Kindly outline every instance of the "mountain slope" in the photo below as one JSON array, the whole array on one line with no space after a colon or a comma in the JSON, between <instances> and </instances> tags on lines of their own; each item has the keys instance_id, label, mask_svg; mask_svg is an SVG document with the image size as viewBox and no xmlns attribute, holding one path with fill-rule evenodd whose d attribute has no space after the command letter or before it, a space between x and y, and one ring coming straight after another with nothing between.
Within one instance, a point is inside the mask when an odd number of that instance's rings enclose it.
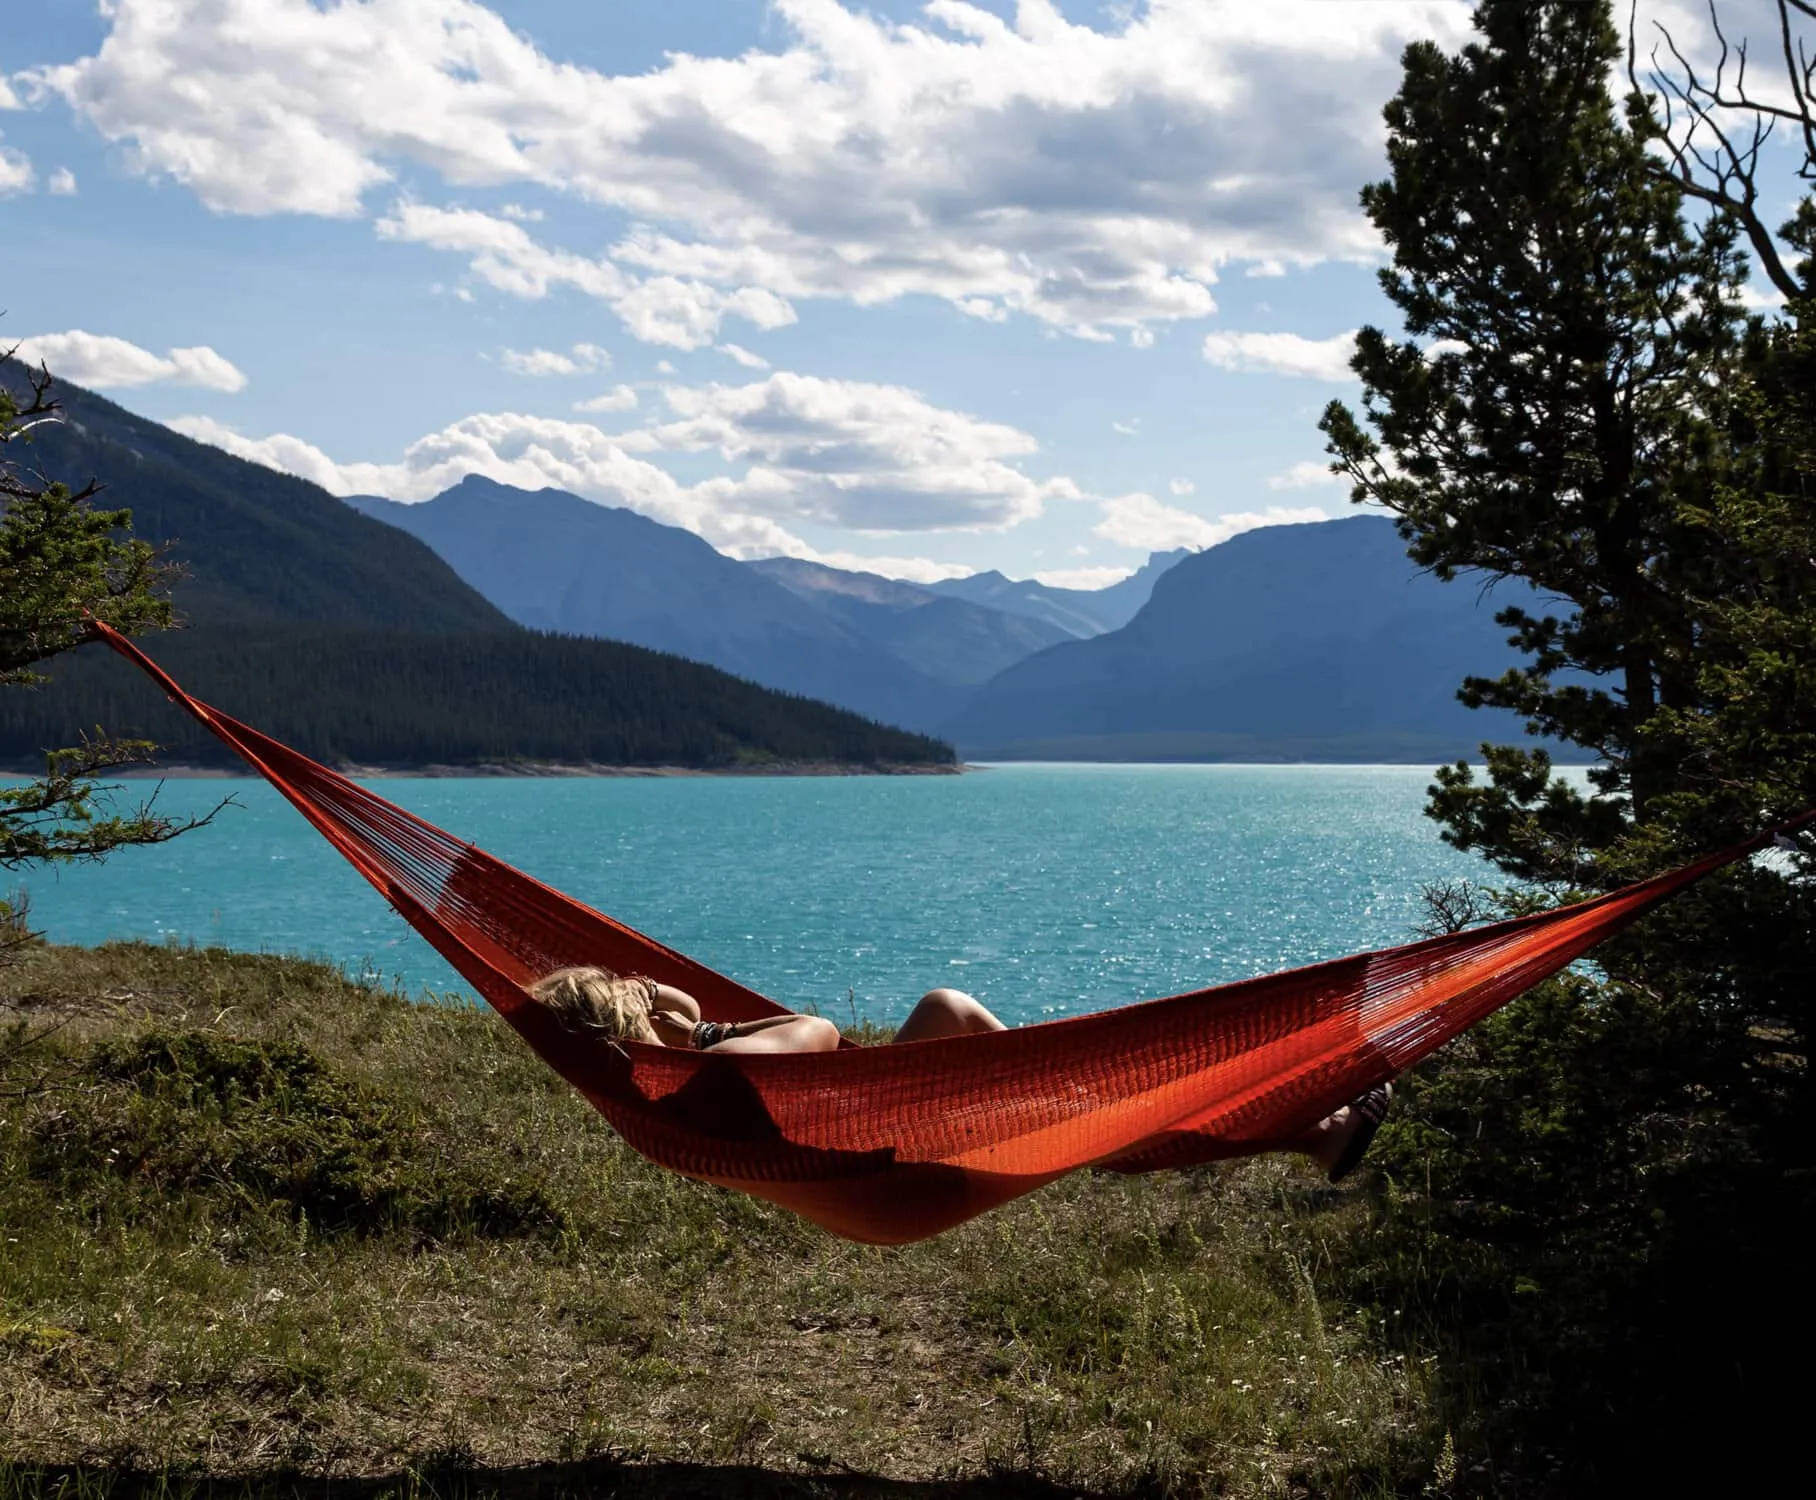
<instances>
[{"instance_id":1,"label":"mountain slope","mask_svg":"<svg viewBox=\"0 0 1816 1500\"><path fill-rule=\"evenodd\" d=\"M406 505L371 497L351 497L346 504L420 538L507 616L529 627L629 642L709 664L772 688L821 699L889 723L922 727L950 713L956 694L910 667L833 615L717 551L697 535L624 509L608 508L558 490L524 491L473 476L428 502Z\"/></svg>"},{"instance_id":2,"label":"mountain slope","mask_svg":"<svg viewBox=\"0 0 1816 1500\"><path fill-rule=\"evenodd\" d=\"M266 625L152 636L142 644L188 691L313 757L332 763L393 765L549 762L759 769L779 763L824 762L875 767L950 763L949 746L881 727L835 707L773 692L702 665L615 642L546 636L512 627L452 634L334 626ZM97 644L50 664L54 680L40 692L0 692L0 764L41 766L42 749L70 741L71 726L104 723L117 735L154 739L169 759L206 764L238 764L213 735L171 705L145 675Z\"/></svg>"},{"instance_id":3,"label":"mountain slope","mask_svg":"<svg viewBox=\"0 0 1816 1500\"><path fill-rule=\"evenodd\" d=\"M1153 553L1147 562L1134 574L1102 590L1078 590L1053 587L1034 580L1011 580L996 570L926 585L931 591L1050 624L1074 638L1085 638L1121 628L1147 603L1158 580L1182 560L1193 555L1189 549Z\"/></svg>"},{"instance_id":4,"label":"mountain slope","mask_svg":"<svg viewBox=\"0 0 1816 1500\"><path fill-rule=\"evenodd\" d=\"M1389 520L1360 515L1330 523L1254 530L1182 561L1160 579L1147 606L1122 630L1052 648L998 675L945 727L966 755L1208 759L1287 758L1424 760L1473 753L1480 739L1520 734L1510 716L1468 711L1454 697L1464 675L1499 673L1515 656L1475 583L1444 584L1415 570Z\"/></svg>"},{"instance_id":5,"label":"mountain slope","mask_svg":"<svg viewBox=\"0 0 1816 1500\"><path fill-rule=\"evenodd\" d=\"M30 452L32 465L78 486L94 475L105 485L99 504L132 509L135 535L166 545L187 571L174 596L181 616L196 626L230 626L279 621L381 626L433 631L501 628L508 622L421 542L350 511L325 489L195 442L79 387L59 381L53 393L64 405L64 421L35 428ZM0 382L18 391L26 378L15 361L0 365Z\"/></svg>"},{"instance_id":6,"label":"mountain slope","mask_svg":"<svg viewBox=\"0 0 1816 1500\"><path fill-rule=\"evenodd\" d=\"M796 558L776 557L748 563L749 568L783 585L800 598L832 614L921 673L954 685L976 685L1045 647L1073 637L1066 630L1032 616L1002 612L958 598L946 597L922 586L867 573L843 570Z\"/></svg>"},{"instance_id":7,"label":"mountain slope","mask_svg":"<svg viewBox=\"0 0 1816 1500\"><path fill-rule=\"evenodd\" d=\"M357 513L317 486L196 443L80 388L58 381L65 421L38 426L28 456L33 467L78 485L94 474L106 484L101 504L132 509L136 535L163 544L188 573L174 588L174 603L193 629L146 638L146 648L202 696L325 759L403 764L521 759L712 765L823 761L866 764L949 761L950 747L910 738L828 705L779 694L698 665L611 642L556 639L517 627L414 536ZM225 763L224 747L169 707L146 679L99 646L46 662L51 683L40 691L0 692L0 763L38 770L44 752L102 724L121 735L146 734L185 759ZM19 391L27 378L17 363L0 364L0 382Z\"/></svg>"}]
</instances>

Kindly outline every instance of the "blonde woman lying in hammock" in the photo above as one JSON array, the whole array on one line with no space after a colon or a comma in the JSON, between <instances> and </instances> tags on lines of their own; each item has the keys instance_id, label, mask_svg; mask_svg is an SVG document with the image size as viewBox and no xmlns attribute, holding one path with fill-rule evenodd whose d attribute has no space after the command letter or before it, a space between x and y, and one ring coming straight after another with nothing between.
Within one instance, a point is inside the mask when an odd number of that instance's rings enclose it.
<instances>
[{"instance_id":1,"label":"blonde woman lying in hammock","mask_svg":"<svg viewBox=\"0 0 1816 1500\"><path fill-rule=\"evenodd\" d=\"M819 1016L786 1014L732 1023L703 1022L696 1000L684 991L642 976L619 976L599 967L572 967L550 973L531 987L530 993L570 1029L607 1037L686 1049L747 1053L835 1051L841 1035L833 1023ZM1320 1121L1287 1149L1320 1163L1334 1183L1355 1170L1385 1116L1392 1091L1390 1083L1372 1090ZM951 988L937 988L924 995L891 1040L898 1043L1004 1030L1005 1025L972 996Z\"/></svg>"}]
</instances>

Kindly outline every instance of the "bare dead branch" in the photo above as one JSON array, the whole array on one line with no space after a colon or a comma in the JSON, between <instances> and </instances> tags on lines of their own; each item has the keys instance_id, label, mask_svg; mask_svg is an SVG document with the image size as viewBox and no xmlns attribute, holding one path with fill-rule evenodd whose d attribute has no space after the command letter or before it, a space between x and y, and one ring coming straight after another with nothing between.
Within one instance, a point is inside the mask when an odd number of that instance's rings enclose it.
<instances>
[{"instance_id":1,"label":"bare dead branch","mask_svg":"<svg viewBox=\"0 0 1816 1500\"><path fill-rule=\"evenodd\" d=\"M1793 103L1789 107L1754 97L1747 84L1748 42L1728 38L1714 0L1709 0L1709 16L1718 47L1713 77L1702 76L1661 21L1652 23L1658 35L1643 76L1639 64L1637 0L1633 0L1629 21L1628 78L1635 92L1662 107L1662 159L1656 167L1688 196L1728 214L1741 226L1767 279L1788 299L1801 296L1805 289L1788 264L1774 230L1761 216L1758 172L1762 151L1780 122L1796 129L1804 147L1798 178L1816 182L1816 62L1793 26L1793 13L1816 21L1816 5L1809 0L1777 0L1780 52ZM1724 115L1744 122L1736 129L1723 124Z\"/></svg>"}]
</instances>

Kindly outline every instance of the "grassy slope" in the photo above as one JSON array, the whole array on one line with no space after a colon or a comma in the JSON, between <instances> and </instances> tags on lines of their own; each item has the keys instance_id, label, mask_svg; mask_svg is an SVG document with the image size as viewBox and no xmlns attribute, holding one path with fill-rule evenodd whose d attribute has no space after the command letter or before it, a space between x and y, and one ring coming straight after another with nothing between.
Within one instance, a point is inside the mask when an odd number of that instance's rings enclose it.
<instances>
[{"instance_id":1,"label":"grassy slope","mask_svg":"<svg viewBox=\"0 0 1816 1500\"><path fill-rule=\"evenodd\" d=\"M1080 1175L929 1244L891 1251L843 1244L768 1206L657 1171L632 1154L487 1012L411 1003L300 960L122 945L95 950L36 948L0 975L0 1498L52 1492L42 1465L82 1465L80 1488L105 1488L127 1469L248 1476L441 1474L438 1491L524 1489L510 1475L567 1475L573 1489L610 1488L628 1460L637 1493L991 1494L1005 1477L1126 1493L1418 1493L1443 1442L1423 1372L1382 1353L1317 1298L1305 1267L1360 1208L1285 1161L1137 1180Z\"/></svg>"}]
</instances>

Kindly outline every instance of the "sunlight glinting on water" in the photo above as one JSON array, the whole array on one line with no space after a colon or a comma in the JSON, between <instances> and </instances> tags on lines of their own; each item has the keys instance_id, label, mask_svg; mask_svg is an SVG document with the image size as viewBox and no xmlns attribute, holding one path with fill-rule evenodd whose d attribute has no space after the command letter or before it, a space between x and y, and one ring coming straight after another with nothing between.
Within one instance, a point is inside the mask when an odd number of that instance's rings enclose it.
<instances>
[{"instance_id":1,"label":"sunlight glinting on water","mask_svg":"<svg viewBox=\"0 0 1816 1500\"><path fill-rule=\"evenodd\" d=\"M898 1022L921 991L942 983L970 990L1012 1022L1093 1010L1397 943L1412 935L1424 882L1484 873L1482 865L1445 847L1421 812L1430 772L1418 767L1013 765L960 776L819 778L386 779L379 792L583 900L793 1007ZM436 955L262 782L172 781L159 794L160 809L180 815L235 797L212 825L159 848L123 851L105 864L30 875L34 923L54 941L88 943L131 937L316 955L419 993L463 988Z\"/></svg>"}]
</instances>

